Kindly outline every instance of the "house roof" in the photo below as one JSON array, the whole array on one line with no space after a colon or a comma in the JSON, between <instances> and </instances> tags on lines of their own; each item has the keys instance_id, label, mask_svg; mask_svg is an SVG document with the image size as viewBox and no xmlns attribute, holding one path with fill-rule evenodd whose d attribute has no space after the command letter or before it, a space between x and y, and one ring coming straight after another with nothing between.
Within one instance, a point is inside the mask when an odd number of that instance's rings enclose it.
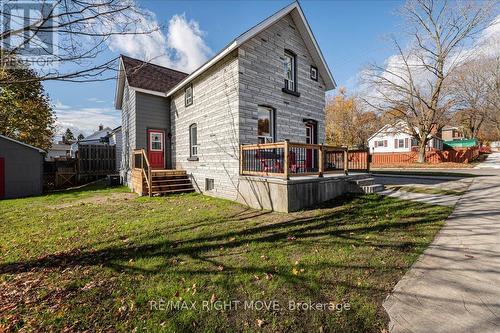
<instances>
[{"instance_id":1,"label":"house roof","mask_svg":"<svg viewBox=\"0 0 500 333\"><path fill-rule=\"evenodd\" d=\"M115 96L115 104L117 109L121 109L122 105L123 92L125 81L133 88L138 91L160 96L170 96L182 88L241 45L261 32L285 16L290 14L303 38L313 60L318 67L318 71L325 82L326 89L329 90L336 88L336 84L330 70L301 8L299 3L295 1L259 23L236 38L212 58L189 75L185 73L161 66L149 63L122 55L120 61L120 68L117 79L117 88Z\"/></svg>"},{"instance_id":2,"label":"house roof","mask_svg":"<svg viewBox=\"0 0 500 333\"><path fill-rule=\"evenodd\" d=\"M109 133L113 131L110 127L106 127L101 130L99 130L91 134L83 139L78 141L78 142L82 142L95 141L107 136Z\"/></svg>"},{"instance_id":3,"label":"house roof","mask_svg":"<svg viewBox=\"0 0 500 333\"><path fill-rule=\"evenodd\" d=\"M382 132L389 132L389 129L392 128L395 130L390 133L395 132L402 132L401 129L404 128L408 129L408 125L403 121L402 120L398 120L392 124L386 124L372 135L368 138L368 142L370 140Z\"/></svg>"},{"instance_id":4,"label":"house roof","mask_svg":"<svg viewBox=\"0 0 500 333\"><path fill-rule=\"evenodd\" d=\"M42 153L45 153L45 151L41 149L28 144L22 142L11 138L3 135L0 135L0 138L6 139L7 140L24 146L29 148L34 149Z\"/></svg>"},{"instance_id":5,"label":"house roof","mask_svg":"<svg viewBox=\"0 0 500 333\"><path fill-rule=\"evenodd\" d=\"M57 143L53 143L49 149L50 150L66 150L70 149L71 145L72 144L65 144Z\"/></svg>"},{"instance_id":6,"label":"house roof","mask_svg":"<svg viewBox=\"0 0 500 333\"><path fill-rule=\"evenodd\" d=\"M127 56L121 55L128 84L132 87L161 92L167 92L183 79L188 76L188 74L165 67L135 59Z\"/></svg>"},{"instance_id":7,"label":"house roof","mask_svg":"<svg viewBox=\"0 0 500 333\"><path fill-rule=\"evenodd\" d=\"M117 89L115 99L115 105L119 108L121 108L121 102L123 94L123 88L126 81L130 87L134 88L138 91L165 96L166 92L168 91L189 75L183 72L133 58L121 54L120 59L120 66L118 74L118 78Z\"/></svg>"},{"instance_id":8,"label":"house roof","mask_svg":"<svg viewBox=\"0 0 500 333\"><path fill-rule=\"evenodd\" d=\"M442 129L442 131L451 130L456 130L460 129L456 126L445 125Z\"/></svg>"},{"instance_id":9,"label":"house roof","mask_svg":"<svg viewBox=\"0 0 500 333\"><path fill-rule=\"evenodd\" d=\"M209 68L238 47L276 22L290 13L301 34L304 38L304 42L309 50L321 76L325 80L326 89L329 90L336 88L336 84L321 51L302 10L298 2L296 1L285 7L242 34L235 39L211 59L196 70L180 82L167 93L167 96L170 96L197 77Z\"/></svg>"}]
</instances>

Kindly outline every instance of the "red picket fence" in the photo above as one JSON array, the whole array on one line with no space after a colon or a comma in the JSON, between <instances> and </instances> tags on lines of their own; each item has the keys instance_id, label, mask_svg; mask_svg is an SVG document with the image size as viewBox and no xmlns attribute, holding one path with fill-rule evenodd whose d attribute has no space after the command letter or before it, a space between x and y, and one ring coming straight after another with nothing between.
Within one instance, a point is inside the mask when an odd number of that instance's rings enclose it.
<instances>
[{"instance_id":1,"label":"red picket fence","mask_svg":"<svg viewBox=\"0 0 500 333\"><path fill-rule=\"evenodd\" d=\"M436 151L430 151L426 152L426 163L435 164L446 162L461 163L469 163L475 160L479 155L479 147L473 147L471 148L455 148L450 150ZM391 165L411 164L417 162L418 156L417 151L410 151L412 152L398 153L372 153L372 167Z\"/></svg>"}]
</instances>

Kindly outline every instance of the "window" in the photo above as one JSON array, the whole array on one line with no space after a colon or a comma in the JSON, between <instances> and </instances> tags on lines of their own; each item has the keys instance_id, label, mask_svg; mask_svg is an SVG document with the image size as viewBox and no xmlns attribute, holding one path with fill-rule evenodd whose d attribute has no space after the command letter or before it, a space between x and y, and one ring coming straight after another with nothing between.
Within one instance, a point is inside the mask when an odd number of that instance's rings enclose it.
<instances>
[{"instance_id":1,"label":"window","mask_svg":"<svg viewBox=\"0 0 500 333\"><path fill-rule=\"evenodd\" d=\"M315 81L318 81L318 74L317 69L316 67L311 65L310 70L310 78Z\"/></svg>"},{"instance_id":2,"label":"window","mask_svg":"<svg viewBox=\"0 0 500 333\"><path fill-rule=\"evenodd\" d=\"M163 146L162 148L163 140L163 133L159 132L150 132L150 151L163 151Z\"/></svg>"},{"instance_id":3,"label":"window","mask_svg":"<svg viewBox=\"0 0 500 333\"><path fill-rule=\"evenodd\" d=\"M271 107L258 106L258 143L274 142L274 111Z\"/></svg>"},{"instance_id":4,"label":"window","mask_svg":"<svg viewBox=\"0 0 500 333\"><path fill-rule=\"evenodd\" d=\"M375 147L385 147L386 145L386 140L378 140L380 141L375 141Z\"/></svg>"},{"instance_id":5,"label":"window","mask_svg":"<svg viewBox=\"0 0 500 333\"><path fill-rule=\"evenodd\" d=\"M297 88L296 81L296 56L290 51L286 50L285 53L284 63L285 85L284 90L287 91L296 92Z\"/></svg>"},{"instance_id":6,"label":"window","mask_svg":"<svg viewBox=\"0 0 500 333\"><path fill-rule=\"evenodd\" d=\"M395 139L395 148L408 148L408 143L409 145L408 138L404 139Z\"/></svg>"},{"instance_id":7,"label":"window","mask_svg":"<svg viewBox=\"0 0 500 333\"><path fill-rule=\"evenodd\" d=\"M197 126L196 124L192 124L189 128L190 142L190 157L197 157L197 147L198 149L197 140Z\"/></svg>"},{"instance_id":8,"label":"window","mask_svg":"<svg viewBox=\"0 0 500 333\"><path fill-rule=\"evenodd\" d=\"M214 179L206 178L205 179L205 190L208 191L213 190L214 188Z\"/></svg>"},{"instance_id":9,"label":"window","mask_svg":"<svg viewBox=\"0 0 500 333\"><path fill-rule=\"evenodd\" d=\"M189 85L189 86L185 88L185 106L189 106L189 105L193 104L193 89L192 85Z\"/></svg>"}]
</instances>

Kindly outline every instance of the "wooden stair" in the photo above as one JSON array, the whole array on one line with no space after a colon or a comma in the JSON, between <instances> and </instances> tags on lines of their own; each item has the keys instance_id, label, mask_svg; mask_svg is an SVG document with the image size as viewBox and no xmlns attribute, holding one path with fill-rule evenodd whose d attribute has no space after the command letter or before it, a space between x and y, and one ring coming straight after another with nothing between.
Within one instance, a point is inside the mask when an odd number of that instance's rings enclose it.
<instances>
[{"instance_id":1,"label":"wooden stair","mask_svg":"<svg viewBox=\"0 0 500 333\"><path fill-rule=\"evenodd\" d=\"M159 195L163 195L175 193L179 193L192 192L195 190L185 170L156 170L152 169L151 172L151 195L155 196ZM148 186L146 182L144 185L146 189Z\"/></svg>"}]
</instances>

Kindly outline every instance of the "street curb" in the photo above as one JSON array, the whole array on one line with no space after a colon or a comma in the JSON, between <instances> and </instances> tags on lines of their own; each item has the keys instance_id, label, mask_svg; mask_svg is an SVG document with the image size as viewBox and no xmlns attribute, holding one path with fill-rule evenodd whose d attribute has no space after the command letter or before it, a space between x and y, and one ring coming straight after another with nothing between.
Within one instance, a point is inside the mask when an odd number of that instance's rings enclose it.
<instances>
[{"instance_id":1,"label":"street curb","mask_svg":"<svg viewBox=\"0 0 500 333\"><path fill-rule=\"evenodd\" d=\"M426 179L447 180L454 180L462 178L466 178L460 175L456 176L441 176L421 175L423 176L415 175L410 175L400 174L402 175L394 174L383 174L371 172L373 176L384 177L406 178ZM474 177L470 177L468 178L472 178Z\"/></svg>"}]
</instances>

